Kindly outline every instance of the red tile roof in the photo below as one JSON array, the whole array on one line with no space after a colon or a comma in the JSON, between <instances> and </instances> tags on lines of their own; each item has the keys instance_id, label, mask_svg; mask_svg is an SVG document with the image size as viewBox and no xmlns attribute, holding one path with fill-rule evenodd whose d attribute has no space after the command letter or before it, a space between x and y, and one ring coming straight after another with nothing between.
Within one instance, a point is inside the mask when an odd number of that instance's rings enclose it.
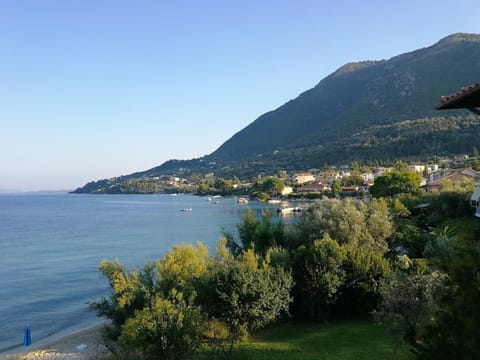
<instances>
[{"instance_id":1,"label":"red tile roof","mask_svg":"<svg viewBox=\"0 0 480 360\"><path fill-rule=\"evenodd\" d=\"M480 82L477 82L471 85L463 87L457 92L452 94L440 97L440 103L434 108L438 110L452 109L456 109L465 108L473 111L478 114L480 114L478 109L475 109L480 107Z\"/></svg>"}]
</instances>

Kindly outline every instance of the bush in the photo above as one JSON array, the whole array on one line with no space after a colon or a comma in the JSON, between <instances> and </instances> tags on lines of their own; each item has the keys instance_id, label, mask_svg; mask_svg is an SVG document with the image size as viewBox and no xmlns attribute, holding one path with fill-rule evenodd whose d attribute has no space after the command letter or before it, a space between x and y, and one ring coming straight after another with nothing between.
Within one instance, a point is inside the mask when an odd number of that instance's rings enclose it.
<instances>
[{"instance_id":1,"label":"bush","mask_svg":"<svg viewBox=\"0 0 480 360\"><path fill-rule=\"evenodd\" d=\"M182 293L173 290L167 298L155 297L150 306L136 312L134 317L128 319L122 327L119 339L120 344L133 348L139 359L163 359L170 360L187 358L200 346L203 334L206 330L206 321L198 306L193 305L193 298L185 300Z\"/></svg>"}]
</instances>

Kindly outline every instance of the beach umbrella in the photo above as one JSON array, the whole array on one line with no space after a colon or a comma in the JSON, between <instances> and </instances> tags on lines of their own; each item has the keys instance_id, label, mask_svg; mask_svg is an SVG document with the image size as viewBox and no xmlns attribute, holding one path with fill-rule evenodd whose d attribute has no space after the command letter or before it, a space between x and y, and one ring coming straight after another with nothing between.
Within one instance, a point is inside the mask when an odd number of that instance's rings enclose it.
<instances>
[{"instance_id":1,"label":"beach umbrella","mask_svg":"<svg viewBox=\"0 0 480 360\"><path fill-rule=\"evenodd\" d=\"M26 325L24 331L24 338L23 345L26 347L30 345L31 344L31 340L30 325Z\"/></svg>"}]
</instances>

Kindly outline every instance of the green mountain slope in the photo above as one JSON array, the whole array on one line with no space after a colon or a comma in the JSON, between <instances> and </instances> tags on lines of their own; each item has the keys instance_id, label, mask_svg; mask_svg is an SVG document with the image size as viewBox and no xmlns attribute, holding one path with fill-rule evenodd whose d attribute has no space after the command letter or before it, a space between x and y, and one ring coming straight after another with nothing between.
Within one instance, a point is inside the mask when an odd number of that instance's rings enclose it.
<instances>
[{"instance_id":1,"label":"green mountain slope","mask_svg":"<svg viewBox=\"0 0 480 360\"><path fill-rule=\"evenodd\" d=\"M172 160L149 170L118 178L117 182L127 179L170 174L184 174L214 172L218 175L245 177L260 173L272 173L278 170L301 170L331 164L347 163L353 160L386 162L398 159L424 159L430 156L470 152L473 146L480 148L480 117L471 115L468 111L441 111L433 110L440 96L455 92L461 87L480 80L480 34L454 34L429 47L397 56L388 60L363 62L346 64L319 82L316 86L276 109L264 114L233 136L209 156L191 160ZM88 184L78 192L91 192L107 183L112 186L111 180Z\"/></svg>"},{"instance_id":2,"label":"green mountain slope","mask_svg":"<svg viewBox=\"0 0 480 360\"><path fill-rule=\"evenodd\" d=\"M395 57L387 61L367 62L347 64L321 81L318 85L277 109L261 116L247 127L236 134L211 155L218 160L242 159L275 151L328 143L350 135L363 128L440 115L432 109L438 101L439 95L449 93L464 85L477 80L480 66L480 35L455 34L444 39L430 47Z\"/></svg>"}]
</instances>

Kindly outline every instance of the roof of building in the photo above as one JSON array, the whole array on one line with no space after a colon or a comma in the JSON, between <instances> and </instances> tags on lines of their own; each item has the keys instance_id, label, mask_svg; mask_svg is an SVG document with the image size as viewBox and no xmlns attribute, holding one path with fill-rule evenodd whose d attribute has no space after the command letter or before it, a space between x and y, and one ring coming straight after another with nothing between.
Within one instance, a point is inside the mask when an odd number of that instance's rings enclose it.
<instances>
[{"instance_id":1,"label":"roof of building","mask_svg":"<svg viewBox=\"0 0 480 360\"><path fill-rule=\"evenodd\" d=\"M476 108L480 108L480 82L477 82L471 85L463 87L457 92L452 94L440 97L440 103L434 107L438 110L453 109L459 109L463 108L468 109L480 115L480 110Z\"/></svg>"}]
</instances>

